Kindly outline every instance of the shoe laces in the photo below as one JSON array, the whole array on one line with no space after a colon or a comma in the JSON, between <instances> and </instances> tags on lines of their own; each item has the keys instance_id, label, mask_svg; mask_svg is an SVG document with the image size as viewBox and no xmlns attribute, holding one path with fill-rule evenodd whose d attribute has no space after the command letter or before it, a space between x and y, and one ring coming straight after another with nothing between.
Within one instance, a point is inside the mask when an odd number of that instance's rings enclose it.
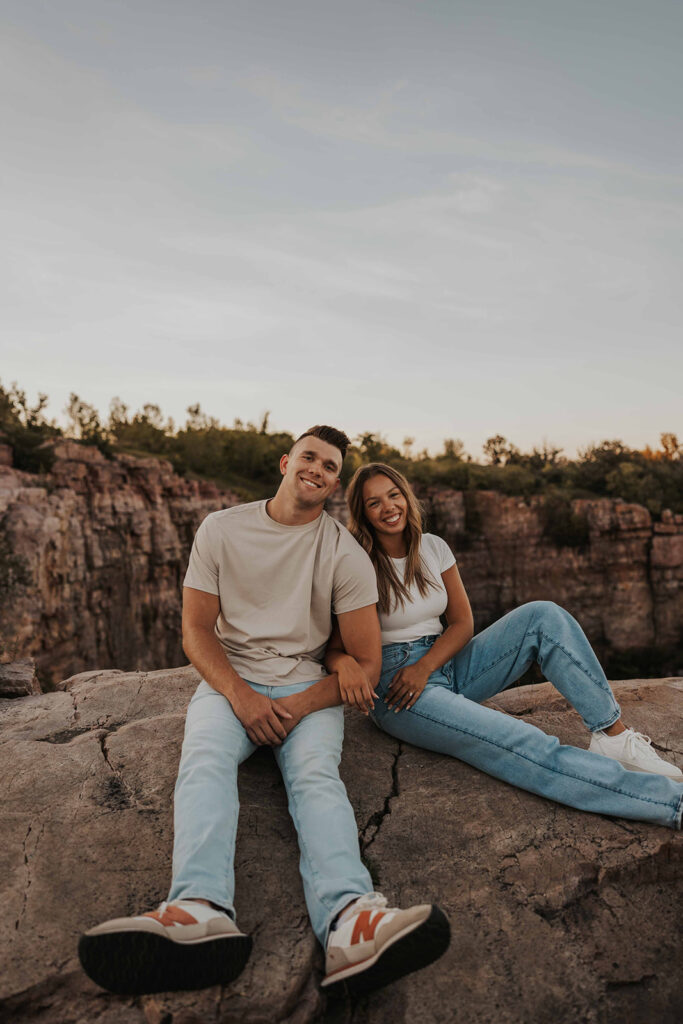
<instances>
[{"instance_id":1,"label":"shoe laces","mask_svg":"<svg viewBox=\"0 0 683 1024\"><path fill-rule=\"evenodd\" d=\"M650 757L655 757L657 756L652 749L652 741L650 737L631 729L627 729L628 735L626 744L630 751L634 753L640 753Z\"/></svg>"},{"instance_id":2,"label":"shoe laces","mask_svg":"<svg viewBox=\"0 0 683 1024\"><path fill-rule=\"evenodd\" d=\"M386 908L388 901L381 893L376 892L372 892L362 896L353 904L353 913L360 911L360 910Z\"/></svg>"}]
</instances>

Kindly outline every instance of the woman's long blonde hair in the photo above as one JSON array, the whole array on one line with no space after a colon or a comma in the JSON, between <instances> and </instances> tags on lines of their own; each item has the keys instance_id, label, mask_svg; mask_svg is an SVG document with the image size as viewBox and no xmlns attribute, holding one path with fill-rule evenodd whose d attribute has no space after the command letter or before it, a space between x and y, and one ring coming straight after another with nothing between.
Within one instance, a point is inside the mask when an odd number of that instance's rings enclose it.
<instances>
[{"instance_id":1,"label":"woman's long blonde hair","mask_svg":"<svg viewBox=\"0 0 683 1024\"><path fill-rule=\"evenodd\" d=\"M430 586L436 586L435 582L424 571L420 556L423 510L408 481L399 471L383 463L372 463L361 467L356 471L347 488L346 496L350 514L348 528L354 537L369 555L376 570L380 611L387 613L395 606L405 607L405 602L410 600L409 588L415 582L421 596L425 597ZM407 502L407 522L404 533L407 549L407 557L403 581L399 576L392 560L377 540L376 534L365 513L363 494L364 485L369 479L383 474L400 490Z\"/></svg>"}]
</instances>

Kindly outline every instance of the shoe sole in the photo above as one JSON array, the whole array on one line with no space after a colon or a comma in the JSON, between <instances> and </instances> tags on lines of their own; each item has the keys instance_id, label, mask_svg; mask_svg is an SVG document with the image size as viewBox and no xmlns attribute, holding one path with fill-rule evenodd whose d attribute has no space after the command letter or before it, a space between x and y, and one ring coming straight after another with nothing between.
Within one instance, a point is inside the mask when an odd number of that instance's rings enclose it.
<instances>
[{"instance_id":1,"label":"shoe sole","mask_svg":"<svg viewBox=\"0 0 683 1024\"><path fill-rule=\"evenodd\" d=\"M142 931L130 931L81 936L78 948L79 959L86 974L101 987L116 994L138 995L169 991L194 990L231 983L241 973L251 953L252 939L248 936L224 936L187 943L175 942L162 936Z\"/></svg>"},{"instance_id":2,"label":"shoe sole","mask_svg":"<svg viewBox=\"0 0 683 1024\"><path fill-rule=\"evenodd\" d=\"M450 926L447 918L437 906L433 906L427 920L407 933L399 933L374 957L344 970L344 976L323 984L326 993L333 995L344 994L359 996L383 987L404 976L427 966L442 956L450 944Z\"/></svg>"}]
</instances>

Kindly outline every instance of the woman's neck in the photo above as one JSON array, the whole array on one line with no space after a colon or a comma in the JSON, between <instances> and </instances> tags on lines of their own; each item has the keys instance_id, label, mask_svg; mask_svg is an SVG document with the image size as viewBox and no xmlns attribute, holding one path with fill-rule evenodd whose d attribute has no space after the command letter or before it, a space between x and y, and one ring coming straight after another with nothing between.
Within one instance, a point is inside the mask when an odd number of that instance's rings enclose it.
<instances>
[{"instance_id":1,"label":"woman's neck","mask_svg":"<svg viewBox=\"0 0 683 1024\"><path fill-rule=\"evenodd\" d=\"M407 556L407 543L403 534L398 534L395 536L383 537L380 542L380 545L387 555L392 558L402 558Z\"/></svg>"}]
</instances>

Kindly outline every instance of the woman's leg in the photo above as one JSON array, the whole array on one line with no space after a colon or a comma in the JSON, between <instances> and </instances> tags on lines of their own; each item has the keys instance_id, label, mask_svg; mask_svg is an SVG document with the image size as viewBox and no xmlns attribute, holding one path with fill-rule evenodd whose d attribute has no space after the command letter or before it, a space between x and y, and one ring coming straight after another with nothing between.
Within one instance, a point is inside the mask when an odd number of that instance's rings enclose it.
<instances>
[{"instance_id":1,"label":"woman's leg","mask_svg":"<svg viewBox=\"0 0 683 1024\"><path fill-rule=\"evenodd\" d=\"M549 736L533 725L477 703L451 691L447 686L429 683L411 710L395 713L381 700L376 702L372 717L378 726L391 735L421 747L456 757L497 778L534 793L579 809L680 828L683 803L683 785L663 776L628 771L615 760L571 746L561 745L556 737ZM379 691L383 697L395 669L393 665L382 678Z\"/></svg>"},{"instance_id":2,"label":"woman's leg","mask_svg":"<svg viewBox=\"0 0 683 1024\"><path fill-rule=\"evenodd\" d=\"M534 662L538 662L544 674L579 713L589 731L605 730L620 719L620 710L597 658L577 621L566 611L552 602L536 601L517 608L480 633L452 659L453 685L456 692L479 703L502 691L517 681Z\"/></svg>"}]
</instances>

